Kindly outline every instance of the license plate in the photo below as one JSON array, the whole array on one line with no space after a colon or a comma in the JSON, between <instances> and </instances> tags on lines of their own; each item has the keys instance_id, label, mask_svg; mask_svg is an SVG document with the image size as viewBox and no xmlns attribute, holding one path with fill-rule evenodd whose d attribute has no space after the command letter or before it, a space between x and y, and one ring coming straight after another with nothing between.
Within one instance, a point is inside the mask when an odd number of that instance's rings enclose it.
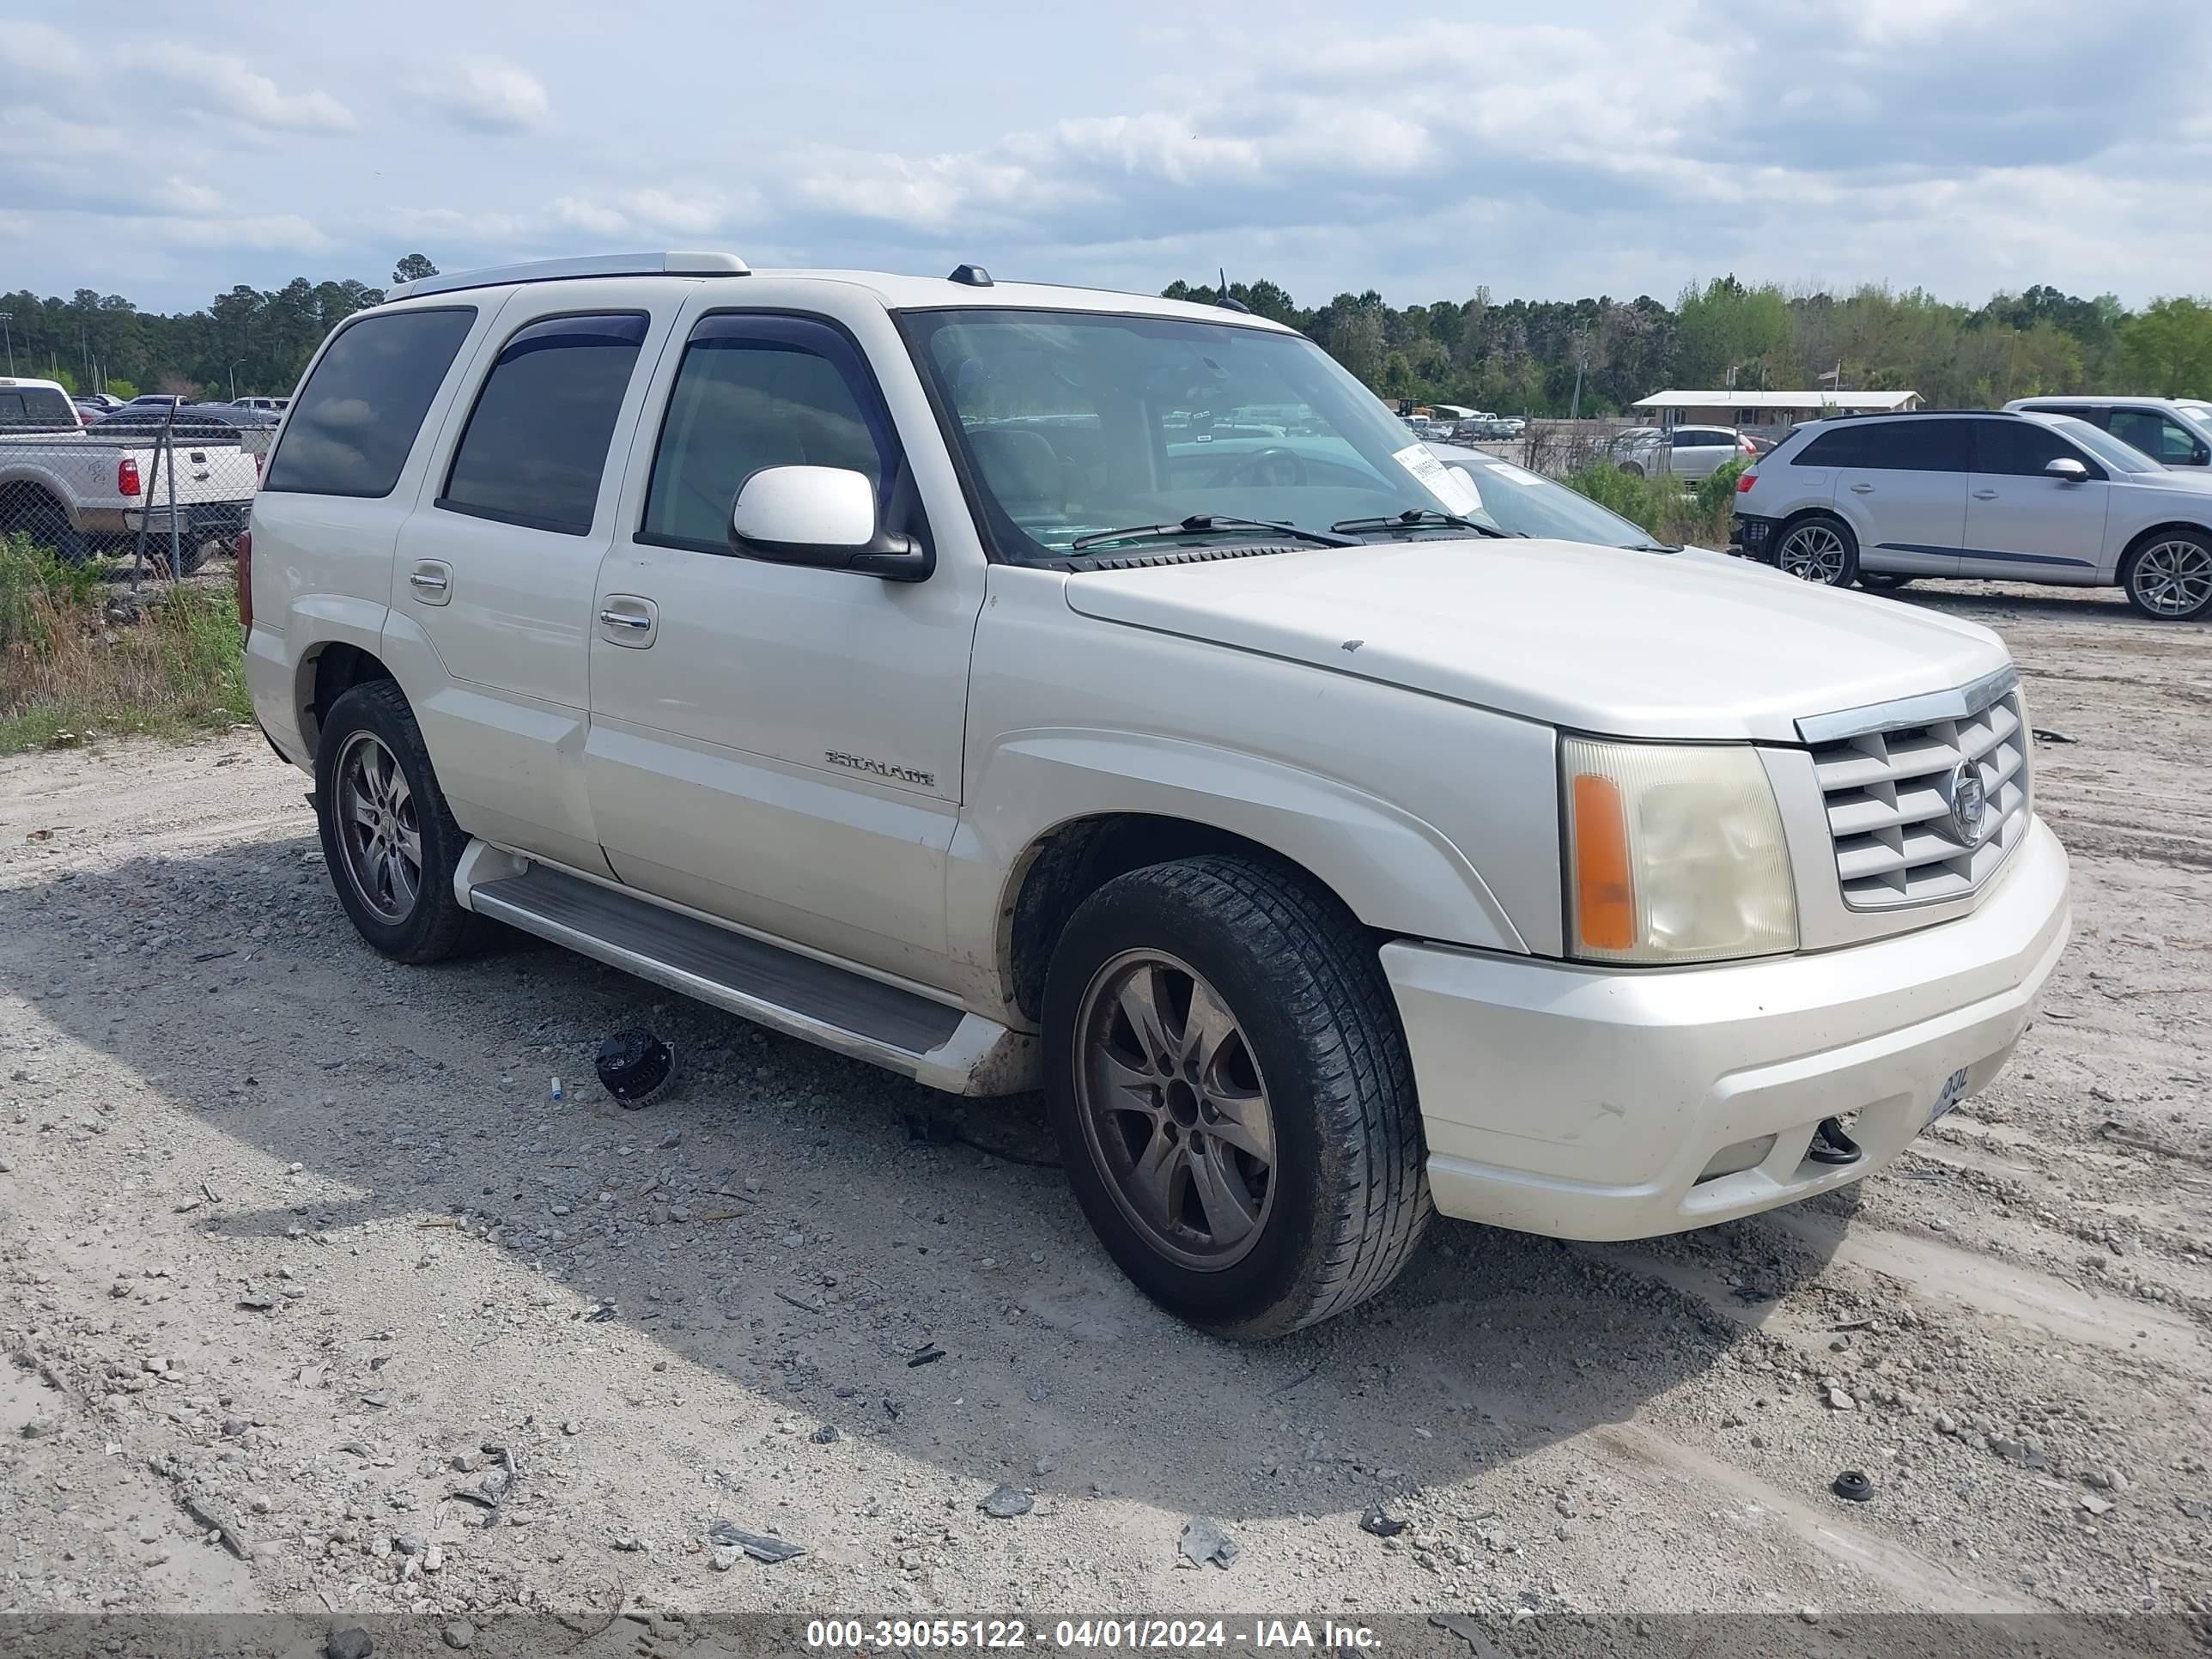
<instances>
[{"instance_id":1,"label":"license plate","mask_svg":"<svg viewBox=\"0 0 2212 1659\"><path fill-rule=\"evenodd\" d=\"M1964 1096L1967 1080L1967 1071L1962 1068L1951 1074L1940 1090L1926 1121L1927 1126L1931 1126L1954 1108Z\"/></svg>"}]
</instances>

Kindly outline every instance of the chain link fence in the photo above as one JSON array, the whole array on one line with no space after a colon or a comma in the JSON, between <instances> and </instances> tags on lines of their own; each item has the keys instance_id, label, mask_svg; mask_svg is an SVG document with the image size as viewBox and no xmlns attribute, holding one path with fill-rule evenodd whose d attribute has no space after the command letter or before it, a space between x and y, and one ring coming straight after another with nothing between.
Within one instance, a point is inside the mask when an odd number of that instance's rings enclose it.
<instances>
[{"instance_id":1,"label":"chain link fence","mask_svg":"<svg viewBox=\"0 0 2212 1659\"><path fill-rule=\"evenodd\" d=\"M82 424L73 404L58 411L21 398L25 408L0 407L0 537L18 538L73 566L100 562L114 574L174 580L191 574L209 558L234 554L276 428L246 410L216 412L173 402L127 405L90 424Z\"/></svg>"}]
</instances>

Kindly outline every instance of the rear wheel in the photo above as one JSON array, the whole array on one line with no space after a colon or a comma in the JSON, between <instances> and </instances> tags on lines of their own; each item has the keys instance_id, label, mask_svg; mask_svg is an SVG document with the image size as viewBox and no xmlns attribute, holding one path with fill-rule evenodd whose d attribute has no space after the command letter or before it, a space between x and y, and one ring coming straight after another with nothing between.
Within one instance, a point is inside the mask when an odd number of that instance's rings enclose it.
<instances>
[{"instance_id":1,"label":"rear wheel","mask_svg":"<svg viewBox=\"0 0 2212 1659\"><path fill-rule=\"evenodd\" d=\"M323 724L316 754L316 805L325 861L343 908L364 939L381 953L403 962L428 963L461 953L476 943L483 926L455 896L453 876L468 838L456 823L439 786L411 709L395 683L378 679L352 688L336 701Z\"/></svg>"},{"instance_id":2,"label":"rear wheel","mask_svg":"<svg viewBox=\"0 0 2212 1659\"><path fill-rule=\"evenodd\" d=\"M0 534L21 534L34 545L51 549L64 563L81 564L89 553L87 537L71 525L67 510L56 497L33 484L15 484L0 491Z\"/></svg>"},{"instance_id":3,"label":"rear wheel","mask_svg":"<svg viewBox=\"0 0 2212 1659\"><path fill-rule=\"evenodd\" d=\"M2212 538L2198 532L2176 531L2159 532L2130 555L2119 576L2128 600L2138 612L2160 620L2188 621L2212 614Z\"/></svg>"},{"instance_id":4,"label":"rear wheel","mask_svg":"<svg viewBox=\"0 0 2212 1659\"><path fill-rule=\"evenodd\" d=\"M1419 1117L1402 1033L1370 939L1336 903L1288 874L1242 857L1207 856L1152 866L1109 881L1077 910L1055 950L1044 999L1048 1100L1073 1186L1091 1224L1125 1273L1163 1307L1215 1334L1243 1339L1280 1335L1343 1311L1385 1287L1407 1263L1431 1214Z\"/></svg>"},{"instance_id":5,"label":"rear wheel","mask_svg":"<svg viewBox=\"0 0 2212 1659\"><path fill-rule=\"evenodd\" d=\"M1858 574L1858 550L1852 532L1842 521L1824 514L1807 518L1789 527L1776 545L1776 568L1803 580L1838 587L1849 586Z\"/></svg>"}]
</instances>

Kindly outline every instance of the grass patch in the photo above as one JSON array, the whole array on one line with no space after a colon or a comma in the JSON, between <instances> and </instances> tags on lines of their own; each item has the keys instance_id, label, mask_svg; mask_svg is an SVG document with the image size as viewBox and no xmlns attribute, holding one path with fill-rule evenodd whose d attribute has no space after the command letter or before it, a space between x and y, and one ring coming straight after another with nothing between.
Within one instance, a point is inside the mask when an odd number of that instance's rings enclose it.
<instances>
[{"instance_id":1,"label":"grass patch","mask_svg":"<svg viewBox=\"0 0 2212 1659\"><path fill-rule=\"evenodd\" d=\"M1639 526L1660 541L1723 549L1730 543L1735 480L1745 469L1743 462L1729 462L1686 491L1674 479L1638 477L1602 462L1587 466L1563 480L1571 488Z\"/></svg>"},{"instance_id":2,"label":"grass patch","mask_svg":"<svg viewBox=\"0 0 2212 1659\"><path fill-rule=\"evenodd\" d=\"M191 585L149 589L138 620L118 623L108 617L109 585L98 566L70 566L21 535L0 537L0 755L133 732L172 737L222 728L252 718L245 684L234 597L226 591Z\"/></svg>"}]
</instances>

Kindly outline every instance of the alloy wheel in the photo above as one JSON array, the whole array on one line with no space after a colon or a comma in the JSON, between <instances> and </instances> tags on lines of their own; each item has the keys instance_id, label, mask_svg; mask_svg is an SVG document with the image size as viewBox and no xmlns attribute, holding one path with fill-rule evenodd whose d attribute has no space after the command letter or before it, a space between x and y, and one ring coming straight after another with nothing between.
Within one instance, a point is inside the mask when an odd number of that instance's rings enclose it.
<instances>
[{"instance_id":1,"label":"alloy wheel","mask_svg":"<svg viewBox=\"0 0 2212 1659\"><path fill-rule=\"evenodd\" d=\"M1248 1255L1263 1234L1275 1193L1276 1135L1269 1097L1255 1055L1239 1021L1212 986L1189 965L1164 951L1132 950L1109 960L1093 976L1078 1008L1075 1101L1087 1146L1115 1201L1154 1251L1181 1266L1210 1272L1229 1267Z\"/></svg>"},{"instance_id":2,"label":"alloy wheel","mask_svg":"<svg viewBox=\"0 0 2212 1659\"><path fill-rule=\"evenodd\" d=\"M336 823L347 878L359 897L380 921L394 924L404 921L414 908L422 885L422 846L410 788L392 752L373 733L359 731L348 739L337 764Z\"/></svg>"},{"instance_id":3,"label":"alloy wheel","mask_svg":"<svg viewBox=\"0 0 2212 1659\"><path fill-rule=\"evenodd\" d=\"M2143 550L2134 562L2130 580L2134 592L2144 608L2160 615L2182 617L2194 613L2212 599L2212 552L2194 541L2176 538L2157 543Z\"/></svg>"},{"instance_id":4,"label":"alloy wheel","mask_svg":"<svg viewBox=\"0 0 2212 1659\"><path fill-rule=\"evenodd\" d=\"M1839 534L1826 526L1815 524L1800 526L1785 538L1778 554L1778 565L1783 571L1802 580L1832 586L1840 585L1846 563L1846 548Z\"/></svg>"}]
</instances>

